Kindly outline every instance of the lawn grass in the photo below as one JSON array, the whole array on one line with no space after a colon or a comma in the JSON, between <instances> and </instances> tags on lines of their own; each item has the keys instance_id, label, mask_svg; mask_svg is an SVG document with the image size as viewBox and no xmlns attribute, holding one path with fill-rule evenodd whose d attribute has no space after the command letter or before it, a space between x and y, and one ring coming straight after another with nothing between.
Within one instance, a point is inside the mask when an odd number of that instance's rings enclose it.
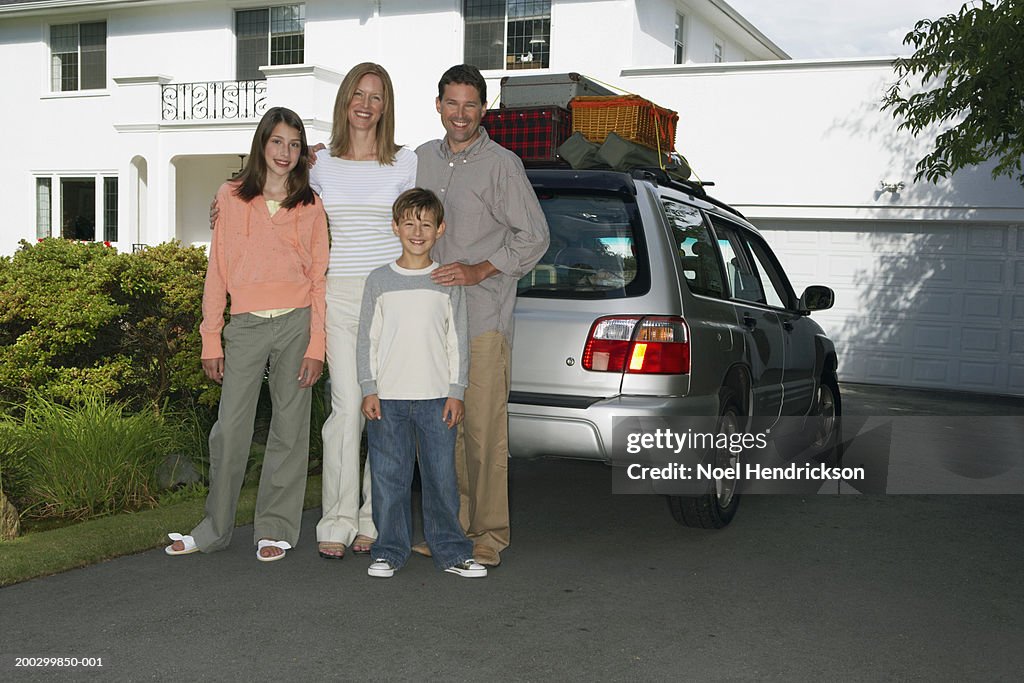
<instances>
[{"instance_id":1,"label":"lawn grass","mask_svg":"<svg viewBox=\"0 0 1024 683\"><path fill-rule=\"evenodd\" d=\"M167 532L174 531L185 533L202 519L205 497L201 497L136 513L128 513L94 519L70 526L24 535L12 541L0 542L0 587L89 565L121 556L145 551L168 544ZM255 485L242 490L236 516L238 526L252 523L257 489ZM321 503L321 476L309 476L307 483L303 509L319 507Z\"/></svg>"}]
</instances>

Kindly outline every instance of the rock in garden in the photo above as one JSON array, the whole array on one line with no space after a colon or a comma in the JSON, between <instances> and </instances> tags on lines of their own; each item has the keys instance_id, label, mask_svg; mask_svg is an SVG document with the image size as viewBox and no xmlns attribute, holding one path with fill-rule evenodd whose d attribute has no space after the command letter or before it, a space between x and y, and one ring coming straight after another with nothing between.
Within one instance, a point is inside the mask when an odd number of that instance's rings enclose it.
<instances>
[{"instance_id":1,"label":"rock in garden","mask_svg":"<svg viewBox=\"0 0 1024 683\"><path fill-rule=\"evenodd\" d=\"M2 492L0 492L0 541L7 540L12 540L19 535L20 525L19 515L17 511Z\"/></svg>"}]
</instances>

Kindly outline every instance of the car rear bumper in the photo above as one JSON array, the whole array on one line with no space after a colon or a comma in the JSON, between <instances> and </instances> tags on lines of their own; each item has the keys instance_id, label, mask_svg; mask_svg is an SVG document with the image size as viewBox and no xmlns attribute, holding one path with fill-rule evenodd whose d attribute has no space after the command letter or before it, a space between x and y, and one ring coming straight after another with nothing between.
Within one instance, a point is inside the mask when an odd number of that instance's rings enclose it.
<instances>
[{"instance_id":1,"label":"car rear bumper","mask_svg":"<svg viewBox=\"0 0 1024 683\"><path fill-rule=\"evenodd\" d=\"M688 397L622 396L607 399L529 394L514 391L509 397L509 446L511 455L518 457L553 456L611 462L616 455L613 449L613 428L618 418L657 418L652 424L652 430L663 425L662 419L686 417L687 428L709 432L716 426L719 408L717 396Z\"/></svg>"}]
</instances>

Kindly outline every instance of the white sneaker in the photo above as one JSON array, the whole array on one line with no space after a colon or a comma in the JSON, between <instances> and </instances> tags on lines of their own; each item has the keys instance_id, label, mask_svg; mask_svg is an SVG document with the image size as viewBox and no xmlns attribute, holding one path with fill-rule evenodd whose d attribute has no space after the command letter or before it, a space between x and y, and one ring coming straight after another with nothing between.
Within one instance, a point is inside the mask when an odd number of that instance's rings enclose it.
<instances>
[{"instance_id":1,"label":"white sneaker","mask_svg":"<svg viewBox=\"0 0 1024 683\"><path fill-rule=\"evenodd\" d=\"M463 577L472 578L487 577L487 568L472 559L466 559L446 569L445 572L453 573Z\"/></svg>"},{"instance_id":2,"label":"white sneaker","mask_svg":"<svg viewBox=\"0 0 1024 683\"><path fill-rule=\"evenodd\" d=\"M395 569L387 560L378 558L368 567L368 575L372 577L389 578L394 575Z\"/></svg>"}]
</instances>

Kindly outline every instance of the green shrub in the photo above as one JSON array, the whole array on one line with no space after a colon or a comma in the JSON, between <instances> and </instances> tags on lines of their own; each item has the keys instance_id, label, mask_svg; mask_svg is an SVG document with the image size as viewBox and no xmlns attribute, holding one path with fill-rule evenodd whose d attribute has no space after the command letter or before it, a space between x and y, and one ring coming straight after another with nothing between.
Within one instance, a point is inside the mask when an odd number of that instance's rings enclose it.
<instances>
[{"instance_id":1,"label":"green shrub","mask_svg":"<svg viewBox=\"0 0 1024 683\"><path fill-rule=\"evenodd\" d=\"M24 405L24 416L18 430L17 441L26 459L28 478L25 495L28 505L22 509L25 516L80 519L139 509L153 503L153 478L157 466L166 456L174 441L174 435L159 414L151 410L129 415L123 403L113 402L98 394L86 394L69 407L38 395Z\"/></svg>"},{"instance_id":2,"label":"green shrub","mask_svg":"<svg viewBox=\"0 0 1024 683\"><path fill-rule=\"evenodd\" d=\"M208 481L209 461L209 437L210 431L217 418L217 406L209 406L186 398L169 411L164 411L163 414L168 423L174 425L175 442L174 451L186 456L202 477L204 482Z\"/></svg>"},{"instance_id":3,"label":"green shrub","mask_svg":"<svg viewBox=\"0 0 1024 683\"><path fill-rule=\"evenodd\" d=\"M11 420L0 419L0 491L13 501L19 500L25 493L27 478L27 467L24 455L19 446L17 427Z\"/></svg>"},{"instance_id":4,"label":"green shrub","mask_svg":"<svg viewBox=\"0 0 1024 683\"><path fill-rule=\"evenodd\" d=\"M205 403L215 403L220 389L205 381L198 358L201 346L198 330L206 258L203 249L170 242L135 254L121 254L98 243L82 243L47 238L33 245L23 241L15 256L0 258L0 400L20 403L36 389L66 404L95 390L137 408L160 408L167 398L196 392Z\"/></svg>"}]
</instances>

